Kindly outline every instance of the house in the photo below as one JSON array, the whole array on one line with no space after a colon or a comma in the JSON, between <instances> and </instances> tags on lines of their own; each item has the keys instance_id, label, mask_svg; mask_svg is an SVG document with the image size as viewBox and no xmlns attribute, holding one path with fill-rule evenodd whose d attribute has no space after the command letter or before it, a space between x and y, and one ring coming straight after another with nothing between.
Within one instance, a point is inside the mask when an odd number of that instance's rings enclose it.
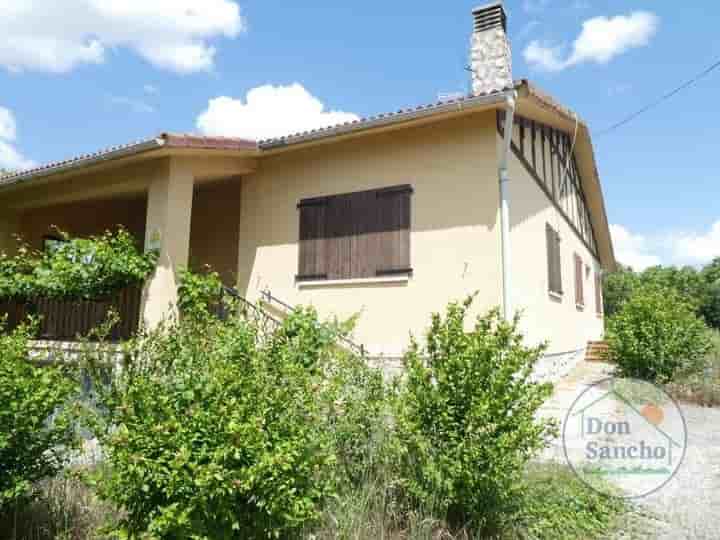
<instances>
[{"instance_id":1,"label":"house","mask_svg":"<svg viewBox=\"0 0 720 540\"><path fill-rule=\"evenodd\" d=\"M477 291L476 311L500 305L508 316L522 308L522 326L529 343L549 342L547 369L554 369L582 355L588 341L602 338L603 327L600 275L616 266L589 129L576 115L526 80L513 81L504 7L498 2L474 10L471 42L472 92L466 97L401 110L331 127L258 142L229 138L166 134L21 172L0 180L0 248L12 249L11 237L18 233L40 249L53 224L75 235L91 235L123 223L147 249L160 248L160 266L145 288L141 315L148 324L156 324L174 308L178 268L210 265L248 300L256 303L264 291L291 305L313 304L325 316L347 317L361 313L355 337L374 356L399 357L411 333L421 337L432 312L442 310L447 302Z\"/></svg>"}]
</instances>

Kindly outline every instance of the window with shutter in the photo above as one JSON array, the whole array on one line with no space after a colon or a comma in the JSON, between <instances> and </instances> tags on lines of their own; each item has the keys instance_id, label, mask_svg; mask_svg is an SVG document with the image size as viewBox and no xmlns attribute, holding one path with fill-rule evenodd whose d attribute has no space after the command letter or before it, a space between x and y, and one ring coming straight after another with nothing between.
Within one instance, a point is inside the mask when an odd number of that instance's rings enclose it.
<instances>
[{"instance_id":1,"label":"window with shutter","mask_svg":"<svg viewBox=\"0 0 720 540\"><path fill-rule=\"evenodd\" d=\"M561 260L560 249L560 238L559 234L550 224L546 224L547 264L548 262L548 288L551 293L558 295L563 295L562 282Z\"/></svg>"},{"instance_id":2,"label":"window with shutter","mask_svg":"<svg viewBox=\"0 0 720 540\"><path fill-rule=\"evenodd\" d=\"M408 184L387 188L302 200L298 205L300 212L300 236L298 281L350 279L369 278L379 276L410 274L410 229L411 211L410 204L412 189Z\"/></svg>"},{"instance_id":3,"label":"window with shutter","mask_svg":"<svg viewBox=\"0 0 720 540\"><path fill-rule=\"evenodd\" d=\"M603 309L602 286L602 279L600 273L596 271L595 274L595 294L596 312L599 316L603 314Z\"/></svg>"},{"instance_id":4,"label":"window with shutter","mask_svg":"<svg viewBox=\"0 0 720 540\"><path fill-rule=\"evenodd\" d=\"M585 307L584 306L584 288L583 267L583 263L582 259L579 254L575 253L574 255L575 267L575 289L576 305L581 308Z\"/></svg>"}]
</instances>

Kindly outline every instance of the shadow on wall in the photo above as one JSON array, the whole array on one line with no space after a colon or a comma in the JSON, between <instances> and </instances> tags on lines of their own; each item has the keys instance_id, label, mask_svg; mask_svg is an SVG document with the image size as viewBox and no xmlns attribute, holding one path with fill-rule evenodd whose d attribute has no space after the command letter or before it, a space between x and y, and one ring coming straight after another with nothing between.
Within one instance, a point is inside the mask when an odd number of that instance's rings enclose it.
<instances>
[{"instance_id":1,"label":"shadow on wall","mask_svg":"<svg viewBox=\"0 0 720 540\"><path fill-rule=\"evenodd\" d=\"M27 210L20 215L19 235L35 249L42 249L45 236L54 234L53 225L74 237L86 237L101 234L108 230L116 230L121 223L133 236L141 248L144 242L147 201L146 197L134 195L109 199L84 201L50 206Z\"/></svg>"},{"instance_id":2,"label":"shadow on wall","mask_svg":"<svg viewBox=\"0 0 720 540\"><path fill-rule=\"evenodd\" d=\"M204 266L208 265L219 274L226 286L235 286L237 281L238 252L242 178L238 177L196 186L194 193L191 221L189 267L194 271L202 271Z\"/></svg>"},{"instance_id":3,"label":"shadow on wall","mask_svg":"<svg viewBox=\"0 0 720 540\"><path fill-rule=\"evenodd\" d=\"M241 226L239 242L239 290L253 289L261 284L251 282L259 254L296 246L299 238L299 215L296 206L301 199L354 192L409 183L414 189L411 202L412 266L433 264L432 245L418 246L419 235L475 226L491 236L478 238L479 247L487 243L487 263L497 255L495 245L485 241L495 237L498 214L496 123L494 112L486 112L444 122L316 147L266 158L257 172L243 179ZM466 246L449 246L434 240L437 255L434 262L465 257ZM297 259L291 267L281 271L294 274L297 269ZM290 259L280 257L286 266Z\"/></svg>"}]
</instances>

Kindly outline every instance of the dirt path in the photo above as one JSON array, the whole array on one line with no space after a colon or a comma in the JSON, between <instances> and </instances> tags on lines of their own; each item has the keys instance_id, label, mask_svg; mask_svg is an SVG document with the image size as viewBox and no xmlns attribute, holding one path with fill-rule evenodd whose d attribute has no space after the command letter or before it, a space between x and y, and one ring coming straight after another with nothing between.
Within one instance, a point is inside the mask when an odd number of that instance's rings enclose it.
<instances>
[{"instance_id":1,"label":"dirt path","mask_svg":"<svg viewBox=\"0 0 720 540\"><path fill-rule=\"evenodd\" d=\"M720 408L703 408L681 402L680 406L687 422L688 444L686 456L675 476L659 491L641 499L635 503L642 518L634 518L618 538L655 538L671 540L720 540ZM556 418L562 424L568 410L578 395L590 385L608 377L613 371L609 364L581 362L571 373L556 385L555 393L539 413L543 416ZM565 462L562 441L554 440L541 458Z\"/></svg>"}]
</instances>

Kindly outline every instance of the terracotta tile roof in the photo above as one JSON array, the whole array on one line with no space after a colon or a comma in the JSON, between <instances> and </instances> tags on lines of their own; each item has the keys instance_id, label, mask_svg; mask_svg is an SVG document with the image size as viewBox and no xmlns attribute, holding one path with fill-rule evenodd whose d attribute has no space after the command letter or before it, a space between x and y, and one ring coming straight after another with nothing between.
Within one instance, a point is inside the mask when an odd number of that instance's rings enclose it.
<instances>
[{"instance_id":1,"label":"terracotta tile roof","mask_svg":"<svg viewBox=\"0 0 720 540\"><path fill-rule=\"evenodd\" d=\"M215 149L216 150L250 150L257 149L258 144L254 141L231 137L209 136L201 136L190 134L182 134L164 133L159 136L165 140L165 147L180 148Z\"/></svg>"},{"instance_id":2,"label":"terracotta tile roof","mask_svg":"<svg viewBox=\"0 0 720 540\"><path fill-rule=\"evenodd\" d=\"M95 152L79 155L69 159L48 163L32 169L17 172L0 178L0 186L11 184L69 169L139 153L163 147L172 148L223 150L257 150L261 151L322 138L327 138L382 125L400 122L418 117L444 112L478 103L490 102L501 99L508 88L502 91L480 95L466 95L461 97L405 108L390 112L361 118L357 120L312 130L289 134L284 136L255 141L231 137L204 136L189 134L162 133L157 136L121 145L109 147ZM525 86L533 95L564 116L572 117L573 113L526 80L520 80L513 83L516 89Z\"/></svg>"},{"instance_id":3,"label":"terracotta tile roof","mask_svg":"<svg viewBox=\"0 0 720 540\"><path fill-rule=\"evenodd\" d=\"M400 121L407 116L411 117L419 113L439 111L449 106L456 105L460 106L466 103L493 96L501 96L508 88L498 92L485 94L472 94L450 99L412 107L404 108L394 111L361 118L357 120L320 128L257 141L260 149L266 149L286 144L291 144L318 137L335 135L349 130L360 129L381 121Z\"/></svg>"},{"instance_id":4,"label":"terracotta tile roof","mask_svg":"<svg viewBox=\"0 0 720 540\"><path fill-rule=\"evenodd\" d=\"M181 134L161 133L160 135L121 145L112 146L90 153L82 154L68 159L47 163L39 166L0 177L0 186L13 184L38 177L45 176L64 170L127 156L161 148L178 148L224 150L252 150L257 149L257 143L243 139L226 137L207 137L188 134Z\"/></svg>"}]
</instances>

